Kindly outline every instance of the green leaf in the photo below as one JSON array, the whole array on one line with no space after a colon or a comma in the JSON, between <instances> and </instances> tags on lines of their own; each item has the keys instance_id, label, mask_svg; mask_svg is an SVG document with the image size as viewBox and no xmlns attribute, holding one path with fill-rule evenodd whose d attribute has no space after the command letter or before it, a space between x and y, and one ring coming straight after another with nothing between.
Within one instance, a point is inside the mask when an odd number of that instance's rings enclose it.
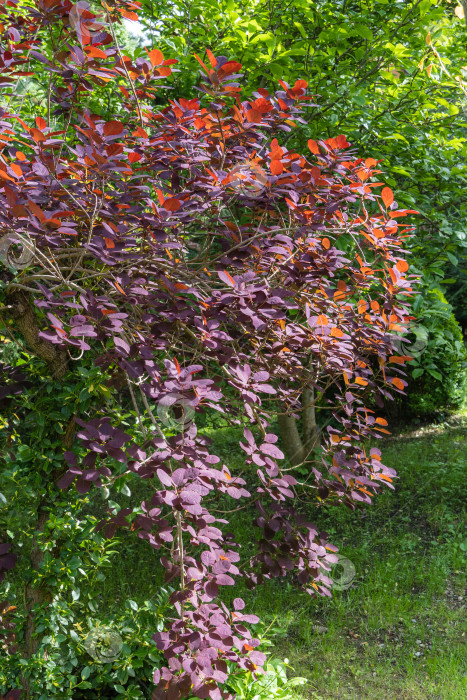
<instances>
[{"instance_id":1,"label":"green leaf","mask_svg":"<svg viewBox=\"0 0 467 700\"><path fill-rule=\"evenodd\" d=\"M356 24L354 30L356 34L357 34L368 41L372 41L373 39L373 34L371 30L370 30L368 26L361 24Z\"/></svg>"},{"instance_id":2,"label":"green leaf","mask_svg":"<svg viewBox=\"0 0 467 700\"><path fill-rule=\"evenodd\" d=\"M300 22L296 21L294 21L294 25L299 31L301 35L304 39L307 39L307 35L303 26Z\"/></svg>"},{"instance_id":3,"label":"green leaf","mask_svg":"<svg viewBox=\"0 0 467 700\"><path fill-rule=\"evenodd\" d=\"M81 675L82 679L85 680L90 677L91 671L91 667L89 666L87 666L82 670Z\"/></svg>"}]
</instances>

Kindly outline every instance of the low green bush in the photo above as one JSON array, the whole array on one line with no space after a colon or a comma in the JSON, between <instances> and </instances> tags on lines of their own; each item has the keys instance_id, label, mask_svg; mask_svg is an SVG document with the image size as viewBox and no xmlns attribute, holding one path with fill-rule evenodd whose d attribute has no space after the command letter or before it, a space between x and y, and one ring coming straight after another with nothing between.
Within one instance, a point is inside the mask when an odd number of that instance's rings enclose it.
<instances>
[{"instance_id":1,"label":"low green bush","mask_svg":"<svg viewBox=\"0 0 467 700\"><path fill-rule=\"evenodd\" d=\"M417 417L426 418L441 412L458 410L465 400L467 387L467 355L461 329L451 306L439 289L424 290L416 297L413 308L413 314L416 318L412 321L407 334L397 340L399 354L413 356L413 360L407 363L406 367L408 384L407 395L386 403L386 411L393 418Z\"/></svg>"},{"instance_id":2,"label":"low green bush","mask_svg":"<svg viewBox=\"0 0 467 700\"><path fill-rule=\"evenodd\" d=\"M433 289L418 298L415 306L417 328L426 336L426 348L410 362L411 372L406 410L413 415L425 416L441 411L458 409L466 397L466 379L467 355L460 326L454 315L452 307L439 289Z\"/></svg>"}]
</instances>

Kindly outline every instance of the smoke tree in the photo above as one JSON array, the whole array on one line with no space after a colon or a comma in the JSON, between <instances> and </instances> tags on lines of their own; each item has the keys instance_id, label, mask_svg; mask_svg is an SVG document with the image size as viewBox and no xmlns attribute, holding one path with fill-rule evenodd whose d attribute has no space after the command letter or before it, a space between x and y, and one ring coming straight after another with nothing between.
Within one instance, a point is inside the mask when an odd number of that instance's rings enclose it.
<instances>
[{"instance_id":1,"label":"smoke tree","mask_svg":"<svg viewBox=\"0 0 467 700\"><path fill-rule=\"evenodd\" d=\"M307 154L288 151L280 137L301 124L316 104L304 80L243 96L239 83L240 63L207 51L198 92L186 98L175 93L164 108L157 103L158 88L169 81L178 61L155 48L135 59L123 54L116 31L122 18L137 19L138 3L118 1L94 14L86 3L55 0L25 3L9 0L1 4L0 78L4 95L1 108L0 231L10 264L2 296L13 329L46 364L52 377L61 380L83 354L90 354L106 374L129 390L136 420L130 435L103 401L75 419L64 455L67 469L51 475L58 488L86 493L104 487L128 471L153 483L153 497L131 508L111 511L101 526L108 538L123 527L158 551L167 581L173 585L173 620L154 640L168 662L154 673L154 698L225 698L229 662L259 674L265 659L249 627L259 620L238 597L230 611L220 599L220 590L242 576L250 587L293 572L297 584L311 595L329 595L336 549L301 512L295 500L299 491L319 504L368 504L382 485L391 485L395 472L382 464L380 450L366 447L364 439L387 432L374 408L405 387L402 366L408 358L396 353L392 334L405 326L412 289L402 246L411 229L398 220L412 212L398 210L392 191L377 179L378 162L359 157L343 136L308 142ZM329 418L319 456L309 460L309 475L305 480L286 463L273 430L277 415L299 415L303 388L312 386L314 397L327 396ZM196 414L201 411L219 412L245 430L240 446L257 483L254 489L210 451L210 441L196 429ZM217 505L229 502L230 509L255 504L256 552L246 561ZM45 110L33 120L17 88L19 79L41 75ZM4 365L2 397L20 391L28 376ZM9 542L0 545L0 568L9 569L14 563ZM42 528L50 509L45 500L33 528ZM160 417L178 407L169 431ZM38 591L29 590L31 606L42 601ZM38 551L32 565L41 566Z\"/></svg>"}]
</instances>

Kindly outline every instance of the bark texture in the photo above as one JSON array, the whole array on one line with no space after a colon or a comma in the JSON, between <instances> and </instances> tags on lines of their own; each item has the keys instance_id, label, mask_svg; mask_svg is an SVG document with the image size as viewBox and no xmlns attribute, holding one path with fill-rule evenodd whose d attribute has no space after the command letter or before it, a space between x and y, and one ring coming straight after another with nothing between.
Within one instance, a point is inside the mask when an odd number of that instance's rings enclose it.
<instances>
[{"instance_id":1,"label":"bark texture","mask_svg":"<svg viewBox=\"0 0 467 700\"><path fill-rule=\"evenodd\" d=\"M68 368L68 356L65 348L53 344L39 337L40 330L34 308L29 295L21 290L14 290L8 294L9 316L14 322L14 326L24 339L29 350L35 355L43 360L47 365L50 371L51 375L54 379L62 379Z\"/></svg>"}]
</instances>

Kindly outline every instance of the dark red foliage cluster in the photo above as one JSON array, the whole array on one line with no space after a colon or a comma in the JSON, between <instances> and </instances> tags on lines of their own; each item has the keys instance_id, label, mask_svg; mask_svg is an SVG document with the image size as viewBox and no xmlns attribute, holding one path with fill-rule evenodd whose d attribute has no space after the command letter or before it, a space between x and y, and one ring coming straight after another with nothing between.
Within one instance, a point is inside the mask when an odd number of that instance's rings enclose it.
<instances>
[{"instance_id":1,"label":"dark red foliage cluster","mask_svg":"<svg viewBox=\"0 0 467 700\"><path fill-rule=\"evenodd\" d=\"M237 598L232 611L217 600L222 586L234 586L236 577L245 576L249 586L294 572L299 584L311 594L329 595L332 582L328 575L337 550L294 506L298 487L320 502L367 503L382 484L391 484L394 472L382 464L379 450L365 448L365 438L382 436L387 422L367 407L369 395L378 404L405 388L401 365L408 359L394 353L393 334L407 323L411 285L401 247L409 230L397 220L410 212L399 210L390 189L375 181L379 166L373 158L359 158L343 136L308 142L309 154L289 151L279 138L303 121L304 110L314 107L304 79L291 86L282 82L274 95L262 88L248 98L240 89L240 63L208 52L198 97L172 99L162 110L153 101L161 80L168 80L176 62L155 49L134 61L117 46L114 26L121 16L134 18L138 3L117 2L100 17L81 13L67 0L41 0L27 17L14 0L1 4L0 16L10 39L0 50L0 82L9 88L39 67L50 77L48 113L31 123L5 101L0 118L0 233L33 241L34 260L9 287L33 295L37 309L49 320L40 337L67 349L71 359L90 352L103 369L126 379L137 418L134 429L125 433L103 406L78 419L78 438L87 455L65 452L69 470L59 483L62 489L74 484L82 494L126 470L155 483L154 496L139 507L112 513L102 526L109 537L117 527L129 527L160 553L167 580L178 584L172 599L175 616L169 628L154 637L168 664L154 673L155 698L226 698L227 662L259 674L265 658L247 627L258 619L243 612L244 602ZM329 412L334 424L326 428L320 460L312 464L305 485L288 469L271 428L276 412L299 412L302 389L310 383L317 393L333 391ZM165 431L156 408L164 404L189 406L190 412L218 411L244 427L243 449L248 473L258 473L255 493L210 450L210 441L196 430L196 418ZM220 493L237 501L250 498L257 506L258 551L246 562L227 525L209 506ZM87 106L94 90L116 89L123 95L119 113L95 113ZM53 46L46 39L55 31Z\"/></svg>"}]
</instances>

